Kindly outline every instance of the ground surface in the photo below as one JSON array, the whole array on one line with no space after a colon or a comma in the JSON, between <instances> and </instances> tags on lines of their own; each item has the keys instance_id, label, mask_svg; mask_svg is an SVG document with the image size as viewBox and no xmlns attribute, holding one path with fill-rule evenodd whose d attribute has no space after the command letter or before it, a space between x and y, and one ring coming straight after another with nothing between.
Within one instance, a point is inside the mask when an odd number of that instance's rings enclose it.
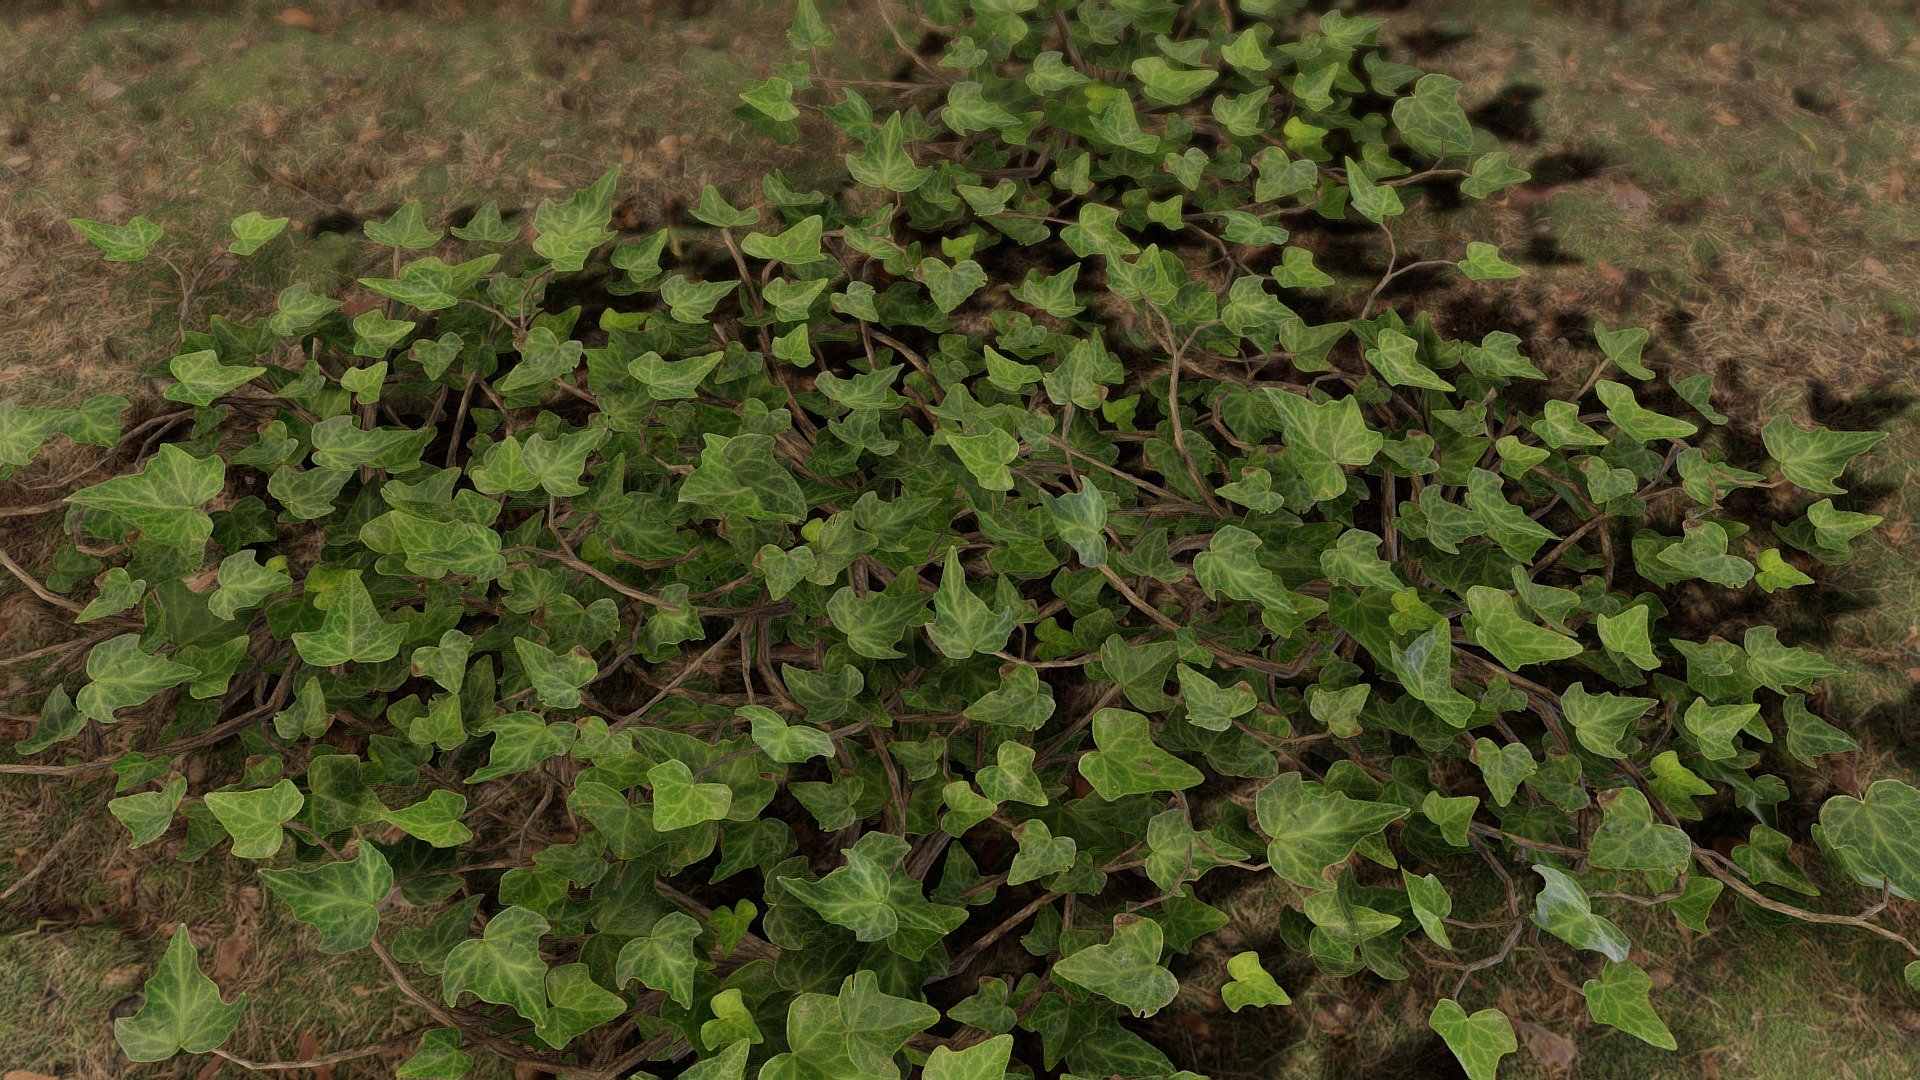
<instances>
[{"instance_id":1,"label":"ground surface","mask_svg":"<svg viewBox=\"0 0 1920 1080\"><path fill-rule=\"evenodd\" d=\"M1417 63L1461 77L1468 102L1537 180L1503 200L1423 227L1467 231L1528 255L1530 278L1450 317L1528 333L1536 356L1578 341L1594 318L1650 325L1673 368L1714 372L1726 412L1814 414L1837 426L1887 425L1893 433L1851 505L1887 516L1865 559L1774 620L1848 664L1825 709L1867 745L1849 777L1789 776L1797 794L1920 772L1920 695L1919 427L1905 413L1920 340L1920 8L1911 0L1406 0L1389 4L1390 38ZM133 385L165 351L181 291L165 268L105 266L66 229L65 218L147 216L167 227L190 277L217 251L227 219L250 208L295 219L299 257L244 274L213 263L194 288L195 310L258 311L290 280L339 281L361 272L345 236L408 197L449 209L496 198L511 211L624 163L622 214L651 223L705 181L744 192L747 172L779 163L725 121L741 76L774 52L787 19L776 0L719 0L719 6L477 0L24 4L0 18L0 396L47 400ZM224 989L256 1002L231 1048L256 1059L295 1057L415 1025L366 959L318 964L303 933L226 862L182 866L162 851L129 852L88 793L11 782L0 788L0 889L78 821L59 861L0 911L0 1066L70 1077L245 1075L204 1061L129 1072L110 1043L110 1011L138 988L172 920L186 918ZM1774 923L1729 905L1705 937L1648 917L1635 926L1682 1052L1668 1055L1589 1022L1577 998L1544 972L1488 988L1526 1021L1511 1075L1584 1077L1901 1077L1915 1075L1920 999L1899 986L1898 959L1857 936ZM1172 1038L1244 1050L1215 1076L1458 1075L1411 1005L1421 994L1317 980L1301 970L1287 1017L1236 1021L1194 1010L1173 1016ZM825 6L854 50L877 54L886 30L865 4ZM0 592L0 630L12 645L50 630L18 596ZM335 1078L390 1075L390 1061L339 1065ZM1250 928L1271 913L1254 894L1235 901Z\"/></svg>"}]
</instances>

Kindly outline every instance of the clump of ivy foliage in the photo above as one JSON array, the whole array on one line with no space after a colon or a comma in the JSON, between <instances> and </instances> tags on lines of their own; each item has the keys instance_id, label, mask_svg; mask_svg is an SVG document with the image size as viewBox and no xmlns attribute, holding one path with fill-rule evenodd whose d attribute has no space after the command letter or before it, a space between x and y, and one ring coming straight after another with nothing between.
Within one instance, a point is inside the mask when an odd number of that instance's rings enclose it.
<instances>
[{"instance_id":1,"label":"clump of ivy foliage","mask_svg":"<svg viewBox=\"0 0 1920 1080\"><path fill-rule=\"evenodd\" d=\"M1767 422L1764 459L1727 459L1707 376L1667 383L1647 363L1645 330L1599 328L1591 376L1557 392L1507 332L1463 342L1380 301L1390 281L1417 268L1493 280L1520 274L1486 243L1392 265L1377 287L1340 292L1288 225L1356 222L1387 249L1404 202L1441 188L1477 200L1527 177L1472 131L1453 80L1390 60L1372 18L1299 18L1288 0L1181 6L1159 0L922 0L915 14L945 42L908 84L831 79L832 34L801 0L790 61L742 95L741 118L777 141L830 147L843 179L817 192L771 175L745 209L708 187L687 226L622 237L610 229L616 174L509 227L492 204L445 233L412 204L364 230L392 269L363 279L360 311L295 282L264 317L183 327L162 411L122 434L120 397L69 410L0 407L0 461L25 466L53 434L116 448L125 470L64 500L66 544L40 593L78 612L85 677L51 692L25 751L56 776L117 778L111 810L142 846L183 827L186 860L230 846L330 954L369 948L433 1022L399 1076L460 1077L486 1051L572 1077L809 1080L1192 1076L1134 1027L1184 992L1172 967L1226 919L1206 898L1255 887L1286 897L1276 941L1185 992L1235 1010L1288 1005L1275 970L1436 977L1431 1024L1476 1079L1517 1045L1493 982L1522 939L1579 972L1593 1020L1673 1049L1613 910L1631 899L1702 930L1723 890L1790 916L1817 891L1801 864L1861 890L1821 916L1913 946L1876 918L1889 899L1920 896L1920 792L1894 779L1826 801L1809 843L1778 830L1783 763L1857 748L1806 704L1831 664L1758 625L1737 641L1682 636L1664 599L1676 587L1774 591L1800 585L1879 519L1835 506L1847 463L1881 436ZM219 1050L245 1005L223 1002L181 929L117 1037L135 1061ZM117 262L146 258L158 227L75 222ZM1745 842L1722 855L1691 825L1713 810L1750 816ZM1798 510L1751 528L1722 507L1755 487ZM251 213L235 222L232 257L250 257L286 224ZM128 747L102 759L75 755L85 731Z\"/></svg>"}]
</instances>

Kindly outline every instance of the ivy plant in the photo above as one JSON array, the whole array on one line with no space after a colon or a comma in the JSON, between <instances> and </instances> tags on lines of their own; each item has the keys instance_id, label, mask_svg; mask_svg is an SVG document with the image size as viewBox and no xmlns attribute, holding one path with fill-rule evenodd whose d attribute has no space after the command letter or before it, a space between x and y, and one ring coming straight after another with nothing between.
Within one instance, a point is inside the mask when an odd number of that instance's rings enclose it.
<instances>
[{"instance_id":1,"label":"ivy plant","mask_svg":"<svg viewBox=\"0 0 1920 1080\"><path fill-rule=\"evenodd\" d=\"M1830 663L1759 625L1738 641L1677 611L1676 593L1733 600L1805 585L1879 519L1846 506L1847 465L1881 437L1773 419L1755 439L1715 409L1705 377L1668 382L1646 331L1595 326L1588 367L1547 377L1509 332L1458 341L1391 287L1414 270L1496 282L1524 271L1478 240L1407 255L1395 220L1437 193L1476 200L1528 179L1463 112L1455 80L1395 60L1374 17L1303 16L1291 0L1182 5L1156 0L920 0L912 14L940 45L905 83L834 77L834 35L809 0L798 0L791 57L740 94L739 119L768 139L817 149L815 188L770 173L758 188L706 189L685 225L623 233L612 226L619 172L510 226L496 205L442 224L415 202L365 228L369 275L337 295L291 281L269 311L183 325L162 403L103 396L71 409L0 405L0 466L27 468L55 438L109 447L116 471L51 508L66 539L43 582L8 564L81 635L52 649L33 772L117 782L110 810L142 845L170 836L182 858L243 858L324 953L369 949L432 1022L398 1075L457 1078L486 1053L569 1078L814 1079L1194 1076L1145 1022L1184 994L1241 1009L1285 1009L1300 972L1437 983L1430 1023L1476 1079L1517 1048L1497 972L1529 933L1583 986L1592 1019L1671 1049L1621 914L1649 905L1698 930L1725 891L1779 914L1861 927L1915 953L1882 912L1920 893L1920 792L1893 778L1829 799L1808 833L1779 812L1793 768L1857 746L1811 704ZM218 1048L246 1005L220 997L181 930L118 1037L141 1061ZM1215 972L1179 960L1227 922L1212 901L1239 888L1282 897L1278 933ZM165 244L159 224L74 222L113 261L140 263ZM1377 245L1386 268L1359 281L1315 244L1335 228ZM283 219L239 218L230 256L272 260Z\"/></svg>"}]
</instances>

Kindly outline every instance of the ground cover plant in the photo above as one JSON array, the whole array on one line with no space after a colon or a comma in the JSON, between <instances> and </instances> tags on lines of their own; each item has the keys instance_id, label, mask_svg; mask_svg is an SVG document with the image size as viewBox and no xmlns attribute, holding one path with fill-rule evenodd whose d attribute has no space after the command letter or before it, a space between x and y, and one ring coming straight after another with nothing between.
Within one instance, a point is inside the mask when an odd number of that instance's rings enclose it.
<instances>
[{"instance_id":1,"label":"ground cover plant","mask_svg":"<svg viewBox=\"0 0 1920 1080\"><path fill-rule=\"evenodd\" d=\"M228 844L331 953L368 948L434 1021L404 1075L459 1075L482 1050L566 1075L821 1076L1172 1075L1181 1067L1133 1029L1180 993L1181 955L1221 924L1219 890L1279 882L1296 898L1267 948L1234 956L1213 992L1233 1011L1286 1006L1274 971L1292 955L1358 978L1448 972L1430 1022L1472 1076L1490 1075L1517 1040L1488 990L1522 938L1553 940L1598 1022L1671 1046L1608 903L1653 904L1698 927L1724 889L1772 911L1907 941L1877 918L1920 885L1906 837L1920 796L1896 780L1828 801L1812 840L1858 904L1806 910L1805 839L1775 830L1786 787L1768 763L1850 750L1803 696L1831 666L1762 628L1724 642L1669 612L1681 594L1802 586L1874 521L1844 508L1843 472L1879 436L1770 423L1758 448L1721 439L1709 381L1657 379L1640 330L1598 328L1589 375L1558 387L1501 331L1464 343L1391 306L1395 284L1440 271L1486 281L1519 273L1485 243L1401 262L1391 224L1414 199L1481 198L1526 176L1477 142L1451 82L1381 55L1373 18L1294 19L1291 7L1011 5L922 9L946 34L910 83L836 79L829 37L809 5L794 20L795 60L742 95L741 119L777 141L845 139L845 187L812 192L772 176L752 209L709 191L686 228L624 238L611 229L613 176L512 226L487 207L447 229L414 204L365 230L393 259L360 311L296 283L259 322L186 319L165 409L122 428L125 399L5 412L6 465L25 466L53 436L116 447L128 470L57 504L74 541L34 589L89 632L51 655L74 668L26 745L42 775L116 778L112 810L141 845L182 827L190 859ZM239 1013L207 981L182 930L118 1037L135 1061L218 1051ZM1387 275L1349 299L1289 232L1340 227L1391 252ZM154 225L75 223L117 261L169 256ZM238 218L230 258L273 258L281 222ZM1745 815L1744 844L1722 853L1688 833L1707 815ZM133 744L75 761L81 735Z\"/></svg>"}]
</instances>

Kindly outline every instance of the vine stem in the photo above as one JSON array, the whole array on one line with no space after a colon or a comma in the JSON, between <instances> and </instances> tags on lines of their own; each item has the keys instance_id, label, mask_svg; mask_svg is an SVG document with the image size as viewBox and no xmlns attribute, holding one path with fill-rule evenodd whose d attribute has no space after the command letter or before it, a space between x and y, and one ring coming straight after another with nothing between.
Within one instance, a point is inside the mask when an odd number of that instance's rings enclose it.
<instances>
[{"instance_id":1,"label":"vine stem","mask_svg":"<svg viewBox=\"0 0 1920 1080\"><path fill-rule=\"evenodd\" d=\"M263 1062L251 1060L220 1048L210 1051L216 1056L249 1071L279 1071L317 1068L371 1056L393 1049L430 1029L428 1025L421 1025L374 1043L358 1047L334 1051L301 1060Z\"/></svg>"}]
</instances>

